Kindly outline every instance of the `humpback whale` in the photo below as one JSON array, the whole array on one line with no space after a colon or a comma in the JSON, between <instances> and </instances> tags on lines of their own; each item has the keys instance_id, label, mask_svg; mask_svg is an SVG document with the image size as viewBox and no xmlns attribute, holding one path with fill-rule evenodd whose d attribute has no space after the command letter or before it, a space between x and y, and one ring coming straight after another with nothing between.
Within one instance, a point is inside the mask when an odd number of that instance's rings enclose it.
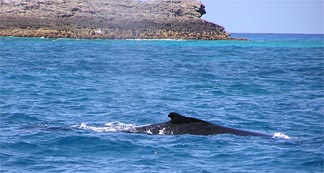
<instances>
[{"instance_id":1,"label":"humpback whale","mask_svg":"<svg viewBox=\"0 0 324 173\"><path fill-rule=\"evenodd\" d=\"M171 120L166 122L149 125L145 126L135 127L134 132L139 133L157 134L172 135L190 134L193 135L207 135L228 134L232 134L242 136L266 136L271 137L271 135L248 131L231 128L218 125L205 121L191 117L187 117L174 112L170 112L168 116Z\"/></svg>"}]
</instances>

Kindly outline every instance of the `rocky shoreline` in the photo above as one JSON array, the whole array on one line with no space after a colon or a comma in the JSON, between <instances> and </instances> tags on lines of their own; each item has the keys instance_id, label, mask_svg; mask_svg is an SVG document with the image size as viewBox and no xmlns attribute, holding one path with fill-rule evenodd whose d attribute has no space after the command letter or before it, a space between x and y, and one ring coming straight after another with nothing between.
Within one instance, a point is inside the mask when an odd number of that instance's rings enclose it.
<instances>
[{"instance_id":1,"label":"rocky shoreline","mask_svg":"<svg viewBox=\"0 0 324 173\"><path fill-rule=\"evenodd\" d=\"M206 13L204 4L197 0L98 0L37 0L33 1L27 0L2 0L0 3L1 7L0 16L0 36L34 37L57 38L114 39L191 39L214 40L229 40L234 39L225 31L224 27L201 19L201 16Z\"/></svg>"}]
</instances>

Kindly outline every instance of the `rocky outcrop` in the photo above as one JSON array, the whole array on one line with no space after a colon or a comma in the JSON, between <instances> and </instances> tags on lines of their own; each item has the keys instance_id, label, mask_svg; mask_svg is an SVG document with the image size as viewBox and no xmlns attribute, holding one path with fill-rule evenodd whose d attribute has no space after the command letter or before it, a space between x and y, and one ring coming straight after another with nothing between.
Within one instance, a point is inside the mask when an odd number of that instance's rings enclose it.
<instances>
[{"instance_id":1,"label":"rocky outcrop","mask_svg":"<svg viewBox=\"0 0 324 173\"><path fill-rule=\"evenodd\" d=\"M217 40L232 39L222 26L203 20L200 17L206 13L204 4L197 0L2 0L0 3L1 7L0 14L0 36L42 37L55 38L61 37L74 38L98 38L121 39L127 39L131 38L138 39L165 39L169 38L176 39L198 39Z\"/></svg>"}]
</instances>

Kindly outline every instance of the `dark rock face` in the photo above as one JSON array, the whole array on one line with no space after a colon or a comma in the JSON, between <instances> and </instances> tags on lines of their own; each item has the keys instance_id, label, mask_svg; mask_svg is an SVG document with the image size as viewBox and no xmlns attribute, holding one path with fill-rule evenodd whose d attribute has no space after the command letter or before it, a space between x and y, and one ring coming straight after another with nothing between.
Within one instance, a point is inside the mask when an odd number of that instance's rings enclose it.
<instances>
[{"instance_id":1,"label":"dark rock face","mask_svg":"<svg viewBox=\"0 0 324 173\"><path fill-rule=\"evenodd\" d=\"M217 40L232 39L222 26L202 20L200 17L206 13L204 4L197 0L36 0L2 0L0 3L0 36L44 37L55 38L59 37L76 38L98 38L121 39L127 39L131 38L138 39L200 39Z\"/></svg>"}]
</instances>

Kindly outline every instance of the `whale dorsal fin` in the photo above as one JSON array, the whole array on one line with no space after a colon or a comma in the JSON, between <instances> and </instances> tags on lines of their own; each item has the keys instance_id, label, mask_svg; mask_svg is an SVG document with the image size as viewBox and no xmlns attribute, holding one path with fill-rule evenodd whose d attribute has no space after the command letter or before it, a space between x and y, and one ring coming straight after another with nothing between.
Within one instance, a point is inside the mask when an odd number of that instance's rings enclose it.
<instances>
[{"instance_id":1,"label":"whale dorsal fin","mask_svg":"<svg viewBox=\"0 0 324 173\"><path fill-rule=\"evenodd\" d=\"M187 117L174 112L170 112L172 113L169 113L168 117L172 118L171 119L171 123L180 124L184 123L188 123L201 122L208 123L208 122L198 119L190 117Z\"/></svg>"}]
</instances>

